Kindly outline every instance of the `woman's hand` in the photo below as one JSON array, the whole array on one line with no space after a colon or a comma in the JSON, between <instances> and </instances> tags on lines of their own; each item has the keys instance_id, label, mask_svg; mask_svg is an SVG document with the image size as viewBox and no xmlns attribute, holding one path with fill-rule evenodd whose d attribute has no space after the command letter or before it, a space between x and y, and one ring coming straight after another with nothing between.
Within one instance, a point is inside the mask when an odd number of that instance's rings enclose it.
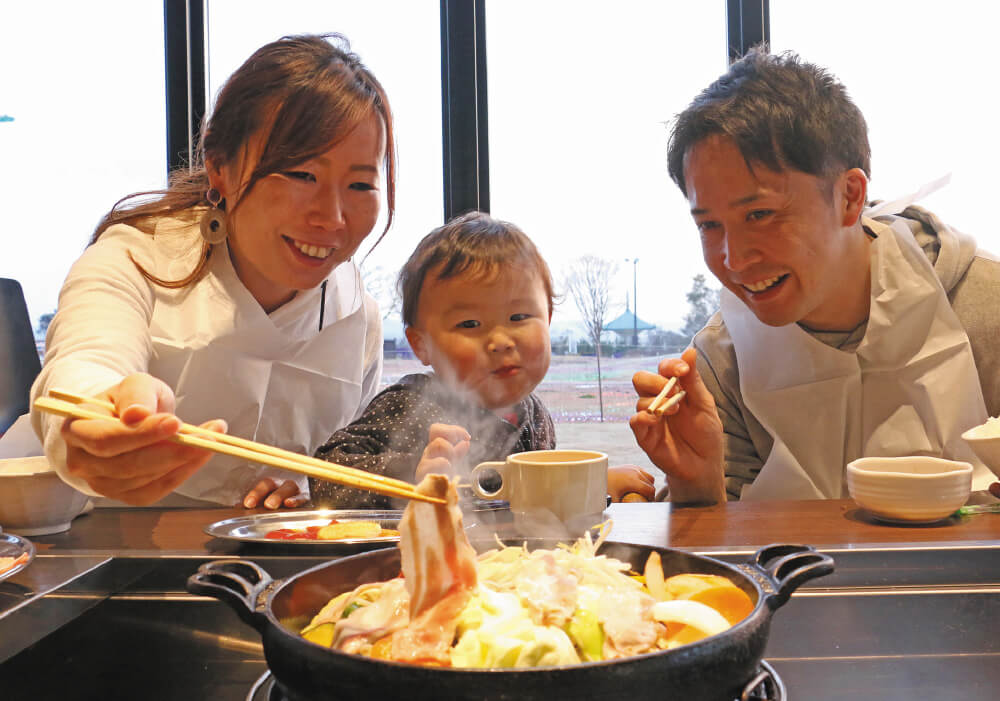
<instances>
[{"instance_id":1,"label":"woman's hand","mask_svg":"<svg viewBox=\"0 0 1000 701\"><path fill-rule=\"evenodd\" d=\"M630 424L638 444L667 478L671 502L725 502L723 431L713 397L702 381L696 369L696 351L690 347L678 358L665 359L660 362L657 374L638 372L633 376L633 384L639 396L636 414L631 417ZM684 399L660 417L645 410L663 387L669 377L677 377L680 388L686 392Z\"/></svg>"},{"instance_id":2,"label":"woman's hand","mask_svg":"<svg viewBox=\"0 0 1000 701\"><path fill-rule=\"evenodd\" d=\"M644 501L652 501L655 497L654 479L651 474L634 465L622 465L609 468L607 476L608 493L611 497L613 502L621 502L626 494L632 493L640 495Z\"/></svg>"},{"instance_id":3,"label":"woman's hand","mask_svg":"<svg viewBox=\"0 0 1000 701\"><path fill-rule=\"evenodd\" d=\"M301 493L296 482L289 479L279 485L272 478L263 478L244 497L243 504L244 508L255 508L260 504L269 509L276 509L282 506L286 508L296 508L307 502L309 497Z\"/></svg>"},{"instance_id":4,"label":"woman's hand","mask_svg":"<svg viewBox=\"0 0 1000 701\"><path fill-rule=\"evenodd\" d=\"M204 449L181 445L167 440L178 432L181 422L174 414L175 399L172 390L163 381L144 373L136 373L125 378L116 386L99 396L115 405L120 422L67 418L62 425L61 433L67 445L67 466L69 473L84 480L96 493L134 505L149 505L169 494L209 460L212 453ZM222 432L226 430L225 421L208 421L203 427ZM106 409L90 406L92 410L111 415Z\"/></svg>"},{"instance_id":5,"label":"woman's hand","mask_svg":"<svg viewBox=\"0 0 1000 701\"><path fill-rule=\"evenodd\" d=\"M415 481L419 482L428 474L434 473L452 476L455 474L454 463L465 457L469 450L471 437L467 430L460 426L443 424L432 424L429 429L428 443L424 451L415 472Z\"/></svg>"}]
</instances>

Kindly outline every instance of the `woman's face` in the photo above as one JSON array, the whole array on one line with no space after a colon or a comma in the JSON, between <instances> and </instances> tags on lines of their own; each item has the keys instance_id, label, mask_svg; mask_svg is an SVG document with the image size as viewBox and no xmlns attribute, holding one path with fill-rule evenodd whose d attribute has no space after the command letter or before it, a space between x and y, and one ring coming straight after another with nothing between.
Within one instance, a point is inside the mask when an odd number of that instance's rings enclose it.
<instances>
[{"instance_id":1,"label":"woman's face","mask_svg":"<svg viewBox=\"0 0 1000 701\"><path fill-rule=\"evenodd\" d=\"M342 141L324 153L283 172L271 174L260 179L248 193L243 196L243 189L263 146L259 138L249 142L245 162L209 169L212 184L227 201L230 255L239 278L265 310L270 312L291 299L297 291L317 287L337 265L349 259L372 230L379 214L381 178L380 170L385 150L385 136L381 121L373 115L353 129Z\"/></svg>"}]
</instances>

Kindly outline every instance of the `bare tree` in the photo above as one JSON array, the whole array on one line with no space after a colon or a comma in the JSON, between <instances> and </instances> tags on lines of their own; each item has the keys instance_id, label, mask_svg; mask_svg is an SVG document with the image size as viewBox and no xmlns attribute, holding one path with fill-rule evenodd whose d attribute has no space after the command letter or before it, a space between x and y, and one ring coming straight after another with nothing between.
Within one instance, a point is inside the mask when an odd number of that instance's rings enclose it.
<instances>
[{"instance_id":1,"label":"bare tree","mask_svg":"<svg viewBox=\"0 0 1000 701\"><path fill-rule=\"evenodd\" d=\"M365 287L370 294L375 298L379 305L383 320L395 313L401 312L401 301L397 288L397 273L386 269L380 265L370 269L361 269Z\"/></svg>"},{"instance_id":2,"label":"bare tree","mask_svg":"<svg viewBox=\"0 0 1000 701\"><path fill-rule=\"evenodd\" d=\"M583 319L586 333L594 345L597 359L598 391L601 423L604 419L603 406L603 389L601 367L601 337L610 306L610 282L617 268L617 264L609 260L591 255L586 255L576 260L569 266L565 279L565 285L573 299Z\"/></svg>"}]
</instances>

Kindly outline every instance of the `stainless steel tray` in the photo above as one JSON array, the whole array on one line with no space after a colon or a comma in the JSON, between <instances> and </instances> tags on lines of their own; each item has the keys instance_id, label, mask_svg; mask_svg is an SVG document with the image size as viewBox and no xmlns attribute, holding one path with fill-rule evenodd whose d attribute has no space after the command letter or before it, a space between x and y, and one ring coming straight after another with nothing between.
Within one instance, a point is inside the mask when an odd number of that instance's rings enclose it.
<instances>
[{"instance_id":1,"label":"stainless steel tray","mask_svg":"<svg viewBox=\"0 0 1000 701\"><path fill-rule=\"evenodd\" d=\"M0 581L2 581L26 568L35 557L35 547L31 542L24 538L13 534L3 533L0 530L0 557L10 557L17 558L26 553L28 554L27 560L0 574Z\"/></svg>"},{"instance_id":2,"label":"stainless steel tray","mask_svg":"<svg viewBox=\"0 0 1000 701\"><path fill-rule=\"evenodd\" d=\"M383 528L397 530L403 514L402 510L326 510L280 511L269 513L252 514L219 521L206 527L203 532L214 537L248 543L263 544L306 549L325 548L371 544L391 544L399 541L399 536L387 536L330 540L287 540L266 538L268 532L280 529L304 529L309 526L324 526L334 519L341 521L361 520L378 522Z\"/></svg>"}]
</instances>

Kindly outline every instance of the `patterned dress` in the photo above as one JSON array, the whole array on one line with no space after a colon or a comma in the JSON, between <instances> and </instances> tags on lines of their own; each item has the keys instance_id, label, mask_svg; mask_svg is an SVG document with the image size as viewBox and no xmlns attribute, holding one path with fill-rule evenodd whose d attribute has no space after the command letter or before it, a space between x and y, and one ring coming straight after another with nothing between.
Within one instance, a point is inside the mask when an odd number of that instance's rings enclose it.
<instances>
[{"instance_id":1,"label":"patterned dress","mask_svg":"<svg viewBox=\"0 0 1000 701\"><path fill-rule=\"evenodd\" d=\"M471 446L463 464L455 466L458 474L465 474L479 462L500 461L515 452L555 448L555 434L553 422L542 402L532 393L517 404L512 415L501 417L447 388L432 374L412 374L405 377L376 396L359 419L335 433L316 451L316 456L329 461L412 482L421 456L427 444L430 425L439 423L463 426L471 435ZM310 477L309 482L312 503L315 507L352 508L402 508L404 501Z\"/></svg>"}]
</instances>

